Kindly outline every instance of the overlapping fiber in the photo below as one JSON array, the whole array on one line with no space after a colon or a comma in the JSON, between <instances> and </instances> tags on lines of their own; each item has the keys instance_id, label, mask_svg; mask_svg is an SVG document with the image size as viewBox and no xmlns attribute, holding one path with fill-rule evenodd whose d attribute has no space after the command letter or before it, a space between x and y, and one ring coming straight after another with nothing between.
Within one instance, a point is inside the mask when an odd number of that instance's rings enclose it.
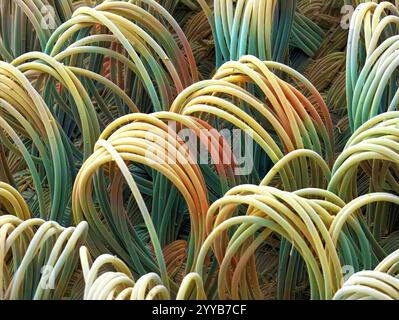
<instances>
[{"instance_id":1,"label":"overlapping fiber","mask_svg":"<svg viewBox=\"0 0 399 320\"><path fill-rule=\"evenodd\" d=\"M399 299L398 269L399 229L399 184L398 39L399 9L395 1L225 0L133 0L127 1L95 0L65 1L39 0L0 2L0 299L170 300L207 299L324 299L328 300ZM342 14L351 9L354 15L348 16Z\"/></svg>"}]
</instances>

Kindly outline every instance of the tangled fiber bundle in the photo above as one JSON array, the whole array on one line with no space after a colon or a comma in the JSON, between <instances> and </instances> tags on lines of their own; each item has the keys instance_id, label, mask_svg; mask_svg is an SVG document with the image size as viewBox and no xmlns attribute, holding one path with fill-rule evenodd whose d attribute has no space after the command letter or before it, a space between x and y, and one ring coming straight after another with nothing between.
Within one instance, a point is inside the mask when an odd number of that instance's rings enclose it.
<instances>
[{"instance_id":1,"label":"tangled fiber bundle","mask_svg":"<svg viewBox=\"0 0 399 320\"><path fill-rule=\"evenodd\" d=\"M399 299L399 90L398 74L399 8L395 1L299 0L80 0L0 1L0 299L166 300L241 299L323 299L330 300Z\"/></svg>"},{"instance_id":2,"label":"tangled fiber bundle","mask_svg":"<svg viewBox=\"0 0 399 320\"><path fill-rule=\"evenodd\" d=\"M373 271L365 271L359 272L353 275L346 281L341 289L335 294L334 299L337 300L399 300L399 284L397 276L398 272L398 251L396 251L383 260Z\"/></svg>"}]
</instances>

